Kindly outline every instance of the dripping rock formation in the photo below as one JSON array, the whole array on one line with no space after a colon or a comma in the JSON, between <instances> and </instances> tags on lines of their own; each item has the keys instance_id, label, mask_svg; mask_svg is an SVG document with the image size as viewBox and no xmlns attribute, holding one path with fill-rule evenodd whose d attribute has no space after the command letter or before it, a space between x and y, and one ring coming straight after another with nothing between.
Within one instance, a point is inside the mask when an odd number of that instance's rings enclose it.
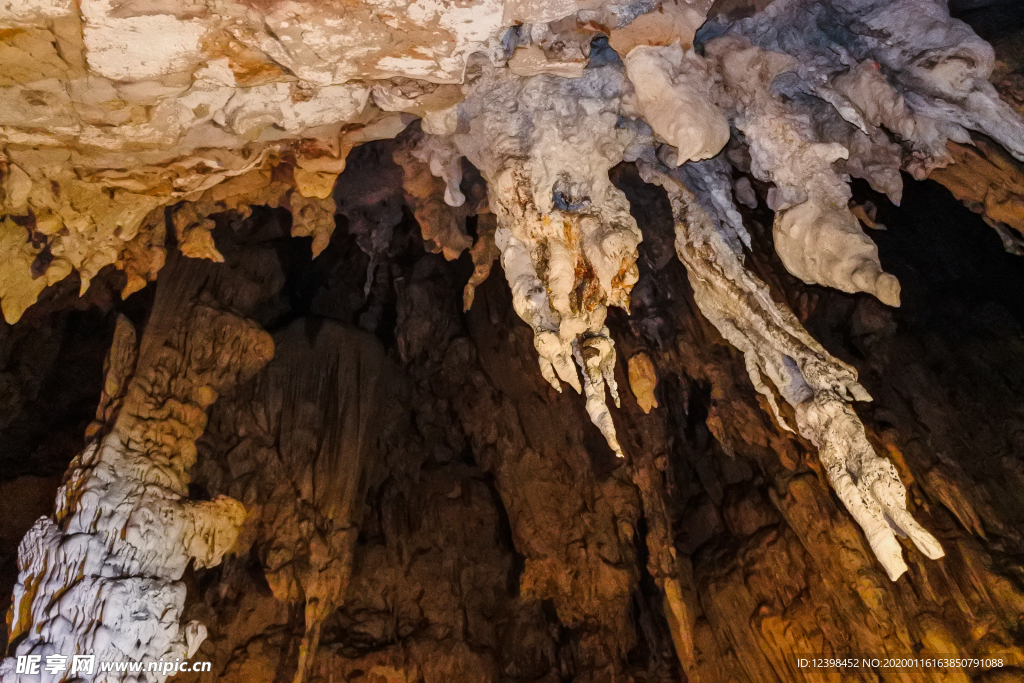
<instances>
[{"instance_id":1,"label":"dripping rock formation","mask_svg":"<svg viewBox=\"0 0 1024 683\"><path fill-rule=\"evenodd\" d=\"M291 0L15 0L0 4L0 425L0 682L589 683L856 681L990 683L1024 681L1024 34L1024 11L1015 0L359 0L341 3Z\"/></svg>"}]
</instances>

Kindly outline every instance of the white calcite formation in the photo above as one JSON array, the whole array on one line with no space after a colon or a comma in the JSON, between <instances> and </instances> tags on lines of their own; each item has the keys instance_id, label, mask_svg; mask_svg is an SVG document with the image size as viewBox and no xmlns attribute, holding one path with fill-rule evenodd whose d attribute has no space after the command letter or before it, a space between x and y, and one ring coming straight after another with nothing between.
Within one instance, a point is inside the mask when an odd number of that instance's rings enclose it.
<instances>
[{"instance_id":1,"label":"white calcite formation","mask_svg":"<svg viewBox=\"0 0 1024 683\"><path fill-rule=\"evenodd\" d=\"M852 191L834 167L834 162L849 156L849 150L837 143L818 142L806 113L776 97L772 90L773 84L781 74L795 67L796 61L788 56L767 51L732 36L713 40L707 47L707 54L717 65L723 81L724 97L733 121L749 143L752 173L760 179L773 182L775 186L769 194L769 206L776 211L775 234L776 249L788 271L807 282L822 284L850 292L863 291L873 294L889 305L899 305L899 286L894 276L882 272L875 245L864 233L847 207Z\"/></svg>"},{"instance_id":2,"label":"white calcite formation","mask_svg":"<svg viewBox=\"0 0 1024 683\"><path fill-rule=\"evenodd\" d=\"M729 123L722 112L711 99L712 77L705 61L691 50L686 52L678 43L670 46L636 46L623 59L627 76L634 87L639 113L658 136L676 149L676 164L707 159L717 155L730 139Z\"/></svg>"},{"instance_id":3,"label":"white calcite formation","mask_svg":"<svg viewBox=\"0 0 1024 683\"><path fill-rule=\"evenodd\" d=\"M667 189L675 218L677 255L686 266L697 306L727 340L743 353L752 384L768 399L780 424L785 426L772 387L795 409L798 431L816 445L831 484L855 520L860 524L872 549L893 581L908 570L895 534L908 535L920 551L934 560L945 555L937 540L919 525L906 510L906 491L892 463L876 454L867 439L863 426L850 405L854 400L871 400L857 380L856 371L827 353L800 325L793 313L773 300L766 285L743 266L743 252L737 248L739 237L727 220L706 211L688 186L686 175L641 162L641 171L649 182L656 182ZM762 377L766 377L773 386L767 386Z\"/></svg>"},{"instance_id":4,"label":"white calcite formation","mask_svg":"<svg viewBox=\"0 0 1024 683\"><path fill-rule=\"evenodd\" d=\"M946 147L947 141L970 143L970 129L991 136L1019 159L1024 159L1024 123L988 82L995 63L993 50L963 22L950 18L944 3L927 0L861 0L843 1L779 0L753 16L730 26L706 26L705 54L717 64L723 87L723 104L750 147L752 174L775 184L768 203L776 212L776 248L787 269L801 279L851 292L864 290L890 305L898 305L900 287L893 276L882 272L875 248L848 209L847 176L862 177L898 203L902 190L901 167L921 178L952 161Z\"/></svg>"},{"instance_id":5,"label":"white calcite formation","mask_svg":"<svg viewBox=\"0 0 1024 683\"><path fill-rule=\"evenodd\" d=\"M762 48L788 54L795 59L794 78L780 90L789 94L804 90L834 103L838 114L867 134L880 127L890 130L925 169L931 164L949 162L944 151L946 139L969 142L968 129L982 132L996 140L1018 158L1024 157L1024 127L1012 108L1001 100L989 80L995 64L994 50L966 24L950 17L945 3L928 0L852 0L824 2L805 0L779 0L758 14L731 27L730 33L741 35Z\"/></svg>"},{"instance_id":6,"label":"white calcite formation","mask_svg":"<svg viewBox=\"0 0 1024 683\"><path fill-rule=\"evenodd\" d=\"M578 80L543 75L527 78L490 68L477 78L459 109L460 129L453 137L456 147L477 167L488 182L491 210L497 217L496 243L518 315L533 328L542 376L559 392L562 381L585 394L587 411L617 455L623 456L605 400L606 388L618 406L614 346L604 322L609 304L628 309L629 293L637 278L637 244L643 239L623 193L611 184L607 173L637 140L641 125L622 116L623 98L630 90L621 68L612 65L588 69Z\"/></svg>"},{"instance_id":7,"label":"white calcite formation","mask_svg":"<svg viewBox=\"0 0 1024 683\"><path fill-rule=\"evenodd\" d=\"M108 365L105 389L90 445L73 462L58 496L55 517L39 519L23 540L19 550L19 578L14 594L11 628L12 655L67 656L94 655L97 661L148 663L190 658L206 636L206 628L197 621L179 624L187 590L181 578L187 566L213 567L232 546L247 512L240 502L225 497L203 502L188 501L189 471L196 458L196 442L206 424L205 409L224 391L255 373L273 354L272 339L252 322L216 308L196 297L204 272L191 265L180 270L161 286L150 322L138 348L134 328L125 320L120 321ZM0 679L8 683L64 680L65 673L17 674L14 656L0 662ZM138 682L164 681L168 674L162 670L134 675ZM95 681L124 680L125 673L96 674Z\"/></svg>"}]
</instances>

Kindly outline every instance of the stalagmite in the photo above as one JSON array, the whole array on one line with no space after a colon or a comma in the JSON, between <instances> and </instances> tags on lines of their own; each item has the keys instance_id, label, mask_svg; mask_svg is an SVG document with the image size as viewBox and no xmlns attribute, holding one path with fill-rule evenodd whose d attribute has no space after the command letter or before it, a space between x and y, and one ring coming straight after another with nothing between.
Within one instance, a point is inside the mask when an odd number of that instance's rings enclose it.
<instances>
[{"instance_id":1,"label":"stalagmite","mask_svg":"<svg viewBox=\"0 0 1024 683\"><path fill-rule=\"evenodd\" d=\"M639 492L648 526L646 538L648 551L647 568L662 592L664 609L676 654L688 680L697 683L701 680L695 668L694 628L696 619L695 603L697 598L687 560L679 557L672 540L672 524L665 493L664 477L655 463L655 454L644 453L632 463L632 479Z\"/></svg>"},{"instance_id":2,"label":"stalagmite","mask_svg":"<svg viewBox=\"0 0 1024 683\"><path fill-rule=\"evenodd\" d=\"M668 191L676 224L676 251L686 266L699 310L717 327L723 337L743 353L752 383L768 399L780 424L785 425L772 389L761 378L766 377L786 402L795 408L798 431L816 445L830 482L855 520L860 524L873 551L893 582L908 570L895 534L908 535L921 552L934 560L945 555L939 543L911 517L906 508L906 491L892 463L877 455L867 440L863 426L849 404L855 400L871 400L851 368L828 354L801 326L791 312L774 302L765 284L744 267L742 251L736 248L735 232L726 221L715 219L702 209L679 170L672 173L641 161L641 171L648 181L658 183Z\"/></svg>"},{"instance_id":3,"label":"stalagmite","mask_svg":"<svg viewBox=\"0 0 1024 683\"><path fill-rule=\"evenodd\" d=\"M121 322L108 364L107 384L91 443L73 463L58 496L55 518L40 518L21 544L19 582L15 592L11 636L17 644L12 655L92 655L99 661L150 663L191 657L206 636L206 628L199 622L179 623L187 591L181 577L187 566L214 567L232 547L247 510L228 496L201 502L188 501L189 472L196 458L195 442L205 429L207 409L220 395L256 372L274 354L271 338L251 321L216 307L217 272L207 263L179 259L162 281L153 312L137 350L132 325ZM39 676L18 674L13 656L0 664L3 681L36 681ZM169 673L162 669L137 676L137 681L164 682Z\"/></svg>"}]
</instances>

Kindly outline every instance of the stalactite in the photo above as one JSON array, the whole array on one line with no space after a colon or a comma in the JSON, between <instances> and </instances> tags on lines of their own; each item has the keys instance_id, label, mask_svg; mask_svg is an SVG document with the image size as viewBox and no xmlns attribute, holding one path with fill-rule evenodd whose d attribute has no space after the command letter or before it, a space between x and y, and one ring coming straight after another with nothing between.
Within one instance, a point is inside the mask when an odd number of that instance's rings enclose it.
<instances>
[{"instance_id":1,"label":"stalactite","mask_svg":"<svg viewBox=\"0 0 1024 683\"><path fill-rule=\"evenodd\" d=\"M639 46L631 50L623 59L626 74L635 89L639 112L647 124L666 142L676 148L676 164L710 158L718 154L730 138L729 123L710 97L713 81L706 62L691 50L685 52L679 44L666 47Z\"/></svg>"},{"instance_id":2,"label":"stalactite","mask_svg":"<svg viewBox=\"0 0 1024 683\"><path fill-rule=\"evenodd\" d=\"M935 560L944 555L940 544L907 513L905 489L892 463L876 454L850 404L856 400L870 400L852 368L829 355L801 326L792 313L773 301L766 286L743 266L742 252L736 248L735 234L725 221L715 221L701 208L680 171L668 172L641 161L641 170L648 181L658 183L668 191L676 224L676 251L688 270L695 299L702 312L730 343L742 351L752 383L768 399L780 424L785 425L772 389L762 380L763 373L786 402L795 408L798 431L816 445L832 486L865 533L871 547L893 582L908 569L895 533L908 535L923 554Z\"/></svg>"},{"instance_id":3,"label":"stalactite","mask_svg":"<svg viewBox=\"0 0 1024 683\"><path fill-rule=\"evenodd\" d=\"M898 282L880 269L875 248L846 208L850 194L839 171L863 178L898 203L901 192L900 167L920 178L955 161L947 149L947 142L969 144L971 130L989 135L1020 160L1024 160L1024 120L1000 98L990 80L994 67L993 50L964 23L951 18L943 4L927 0L831 2L784 0L732 25L711 25L703 29L705 54L717 61L724 88L723 104L751 147L754 174L775 184L768 203L776 212L776 248L788 270L802 279L850 291L868 291L890 305L898 305Z\"/></svg>"},{"instance_id":4,"label":"stalactite","mask_svg":"<svg viewBox=\"0 0 1024 683\"><path fill-rule=\"evenodd\" d=\"M944 168L934 170L928 177L944 185L973 211L979 212L991 223L1008 227L1024 235L1024 169L1004 152L991 144L976 139L972 147L949 142L950 152L956 162Z\"/></svg>"},{"instance_id":5,"label":"stalactite","mask_svg":"<svg viewBox=\"0 0 1024 683\"><path fill-rule=\"evenodd\" d=\"M484 187L473 188L468 206L467 197L459 190L462 179L462 156L451 145L448 139L427 134L417 141L397 149L392 158L403 169L403 187L406 199L412 206L424 240L432 251L441 253L449 260L453 260L473 244L466 232L465 220L476 213L486 201Z\"/></svg>"},{"instance_id":6,"label":"stalactite","mask_svg":"<svg viewBox=\"0 0 1024 683\"><path fill-rule=\"evenodd\" d=\"M315 197L309 198L294 190L288 196L288 206L293 216L292 237L313 237L311 248L313 258L319 256L328 245L335 228L335 220L334 216L336 208L335 200L329 196L323 199Z\"/></svg>"},{"instance_id":7,"label":"stalactite","mask_svg":"<svg viewBox=\"0 0 1024 683\"><path fill-rule=\"evenodd\" d=\"M657 399L654 393L657 386L657 377L656 370L649 356L642 351L630 357L628 364L628 375L631 389L639 405L646 415L650 410L659 406Z\"/></svg>"},{"instance_id":8,"label":"stalactite","mask_svg":"<svg viewBox=\"0 0 1024 683\"><path fill-rule=\"evenodd\" d=\"M472 306L475 296L475 289L488 278L494 261L501 255L495 244L496 219L492 213L478 214L477 238L470 251L471 258L474 264L474 271L464 288L463 299L463 310L468 311Z\"/></svg>"},{"instance_id":9,"label":"stalactite","mask_svg":"<svg viewBox=\"0 0 1024 683\"><path fill-rule=\"evenodd\" d=\"M863 291L873 294L888 305L899 305L899 284L893 276L882 272L875 245L862 231L847 207L851 192L841 176L833 168L833 163L849 156L849 151L840 144L819 142L800 108L785 104L772 93L773 83L781 74L794 68L796 63L792 58L755 47L738 38L718 38L707 45L707 53L718 65L732 119L749 143L754 176L776 184L768 196L769 206L776 211L775 230L776 249L786 269L803 280L837 288L847 292Z\"/></svg>"},{"instance_id":10,"label":"stalactite","mask_svg":"<svg viewBox=\"0 0 1024 683\"><path fill-rule=\"evenodd\" d=\"M460 111L469 123L467 132L454 135L456 147L479 169L489 184L491 208L498 220L495 242L502 255L502 265L513 292L517 314L533 328L542 376L557 390L563 381L586 395L587 411L618 455L622 455L605 401L606 388L619 403L613 372L615 348L604 325L607 305L628 308L628 293L636 279L636 246L642 239L622 194L610 184L607 173L637 137L636 126L622 120L619 101L628 86L617 66L589 69L580 79L568 80L545 75L523 78L491 70L481 74ZM573 360L584 373L582 385Z\"/></svg>"}]
</instances>

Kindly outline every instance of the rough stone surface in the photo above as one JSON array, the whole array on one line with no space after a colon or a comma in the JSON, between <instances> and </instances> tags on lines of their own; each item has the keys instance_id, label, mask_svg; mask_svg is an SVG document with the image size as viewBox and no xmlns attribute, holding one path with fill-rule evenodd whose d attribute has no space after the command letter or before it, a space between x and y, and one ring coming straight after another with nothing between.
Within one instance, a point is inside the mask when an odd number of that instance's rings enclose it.
<instances>
[{"instance_id":1,"label":"rough stone surface","mask_svg":"<svg viewBox=\"0 0 1024 683\"><path fill-rule=\"evenodd\" d=\"M186 501L189 471L195 459L195 442L205 426L205 408L239 379L254 372L273 355L273 347L266 333L234 314L219 310L200 298L204 288L215 288L205 263L192 261L171 270L158 296L147 333L137 344L134 326L122 317L116 329L94 435L85 451L75 459L58 494L55 518L41 517L24 538L19 549L19 581L15 588L10 633L15 655L90 654L111 662L127 659L145 662L192 655L206 634L201 623L178 624L185 597L181 576L190 562L199 567L216 565L233 544L245 512L240 502L224 497L202 502ZM30 680L16 671L13 656L0 663L5 680ZM165 680L163 672L146 680Z\"/></svg>"},{"instance_id":2,"label":"rough stone surface","mask_svg":"<svg viewBox=\"0 0 1024 683\"><path fill-rule=\"evenodd\" d=\"M831 493L827 471L811 443L780 427L748 378L746 361L701 313L685 268L674 256L677 224L667 197L626 165L611 171L643 233L631 314L609 314L608 327L620 352L615 368L620 386L630 379L627 360L645 354L659 381L645 390L659 402L648 414L629 391L615 415L626 461L616 459L573 395L555 393L536 371L532 330L520 321L503 278L481 282L472 310L460 313L470 261L452 262L425 251L411 206L376 257L396 292L379 318L366 317L364 286L369 259L343 220L320 256L311 261L310 238L292 239L285 210L258 209L242 221L215 214L211 235L231 277L230 304L275 332L276 360L212 404L190 477L192 495L203 500L226 494L242 502L248 513L237 542L218 566L184 572L187 594L181 620L205 623L209 634L191 659L213 663L211 673L180 675L176 680L293 681L305 662L306 679L426 681L623 681L821 680L795 668L794 651L1023 655L1014 628L1024 608L1015 561L1024 512L1012 492L1021 480L1015 454L1020 382L1020 268L973 215L936 191L911 183L899 211L857 191L858 201L878 203L882 251L911 294L899 312L772 274L773 257L763 241L771 213L736 209L749 229L744 268L761 273L774 301L787 300L803 324L826 347L800 342L854 364L876 402L855 405L873 450L892 460L907 491L907 507L941 542L946 557L929 561L909 542L900 545L909 571L891 583L855 521ZM712 167L682 181L712 223L686 223L688 236L724 234L724 255L743 242L727 212L710 209L729 180ZM887 671L884 681L968 680L979 672ZM371 418L377 370L391 365L394 377L381 420ZM96 390L100 420L119 411L116 370ZM346 173L377 174L395 143L355 158ZM777 410L790 425L797 417L781 395ZM366 452L347 437L364 424ZM402 190L400 167L385 181Z\"/></svg>"},{"instance_id":3,"label":"rough stone surface","mask_svg":"<svg viewBox=\"0 0 1024 683\"><path fill-rule=\"evenodd\" d=\"M13 540L21 536L4 675L13 675L17 655L89 651L110 659L208 658L214 670L190 680L505 681L819 680L794 664L794 653L1021 655L1019 401L1020 266L999 249L1021 254L1022 122L1012 39L991 45L933 0L650 2L475 0L463 4L131 1L32 2L0 7L0 251L0 487L24 481L29 507L66 466L55 513L32 524L16 515L0 538L0 580L13 583ZM874 680L1005 680L1020 669L856 672ZM984 224L930 184L906 183L903 174L942 181ZM164 680L124 673L108 680ZM505 279L487 277L498 259Z\"/></svg>"}]
</instances>

